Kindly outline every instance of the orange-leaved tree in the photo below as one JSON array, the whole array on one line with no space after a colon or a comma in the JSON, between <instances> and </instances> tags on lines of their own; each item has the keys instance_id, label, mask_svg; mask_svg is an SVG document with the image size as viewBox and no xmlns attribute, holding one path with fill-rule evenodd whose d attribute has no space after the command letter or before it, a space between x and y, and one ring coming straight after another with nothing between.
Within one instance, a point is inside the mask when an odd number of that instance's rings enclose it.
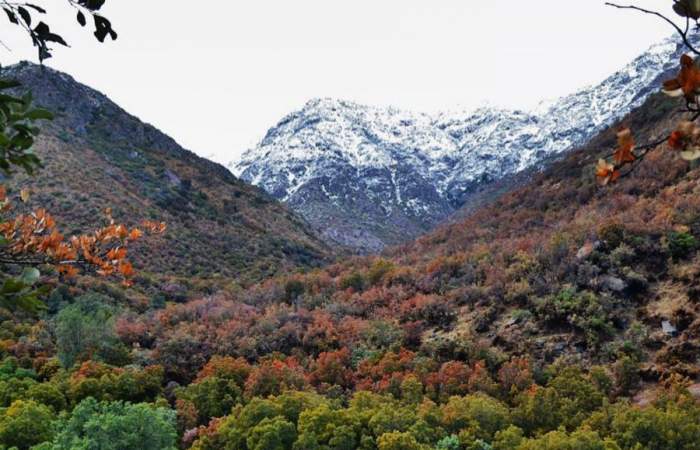
<instances>
[{"instance_id":1,"label":"orange-leaved tree","mask_svg":"<svg viewBox=\"0 0 700 450\"><path fill-rule=\"evenodd\" d=\"M664 82L661 91L671 97L682 99L686 117L677 124L675 131L654 142L637 145L629 128L621 128L617 135L617 147L608 158L600 159L596 168L596 174L601 184L605 185L614 182L632 172L638 163L652 150L665 143L683 159L690 161L700 159L700 129L695 123L700 117L700 57L700 50L695 47L692 35L700 29L700 0L673 0L671 7L677 16L681 18L681 24L664 14L633 5L605 4L614 8L634 10L657 17L671 25L679 35L688 53L682 55L677 76Z\"/></svg>"},{"instance_id":2,"label":"orange-leaved tree","mask_svg":"<svg viewBox=\"0 0 700 450\"><path fill-rule=\"evenodd\" d=\"M7 307L17 307L27 310L34 310L40 307L39 297L43 290L34 288L40 279L39 266L53 266L62 277L73 277L81 270L106 277L111 276L118 277L126 286L131 285L135 270L127 258L129 246L142 237L144 232L163 233L166 227L164 223L144 221L141 228L130 228L115 221L109 209L105 210L105 222L90 233L66 238L60 231L52 215L41 207L30 213L11 215L15 202L8 196L5 186L0 185L0 265L24 268L19 276L10 275L13 269L0 271L0 305ZM9 178L17 166L32 175L40 166L40 161L31 149L40 130L33 124L39 120L48 120L53 116L47 111L32 107L30 96L22 98L2 93L4 89L17 88L17 83L0 80L0 146L0 169ZM21 202L29 201L29 190L22 190L18 196Z\"/></svg>"}]
</instances>

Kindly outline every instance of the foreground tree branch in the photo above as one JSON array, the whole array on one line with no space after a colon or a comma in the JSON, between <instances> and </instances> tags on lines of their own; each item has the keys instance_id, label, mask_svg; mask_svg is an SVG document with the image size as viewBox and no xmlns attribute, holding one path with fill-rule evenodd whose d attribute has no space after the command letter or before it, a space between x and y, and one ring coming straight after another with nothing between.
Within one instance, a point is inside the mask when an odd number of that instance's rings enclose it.
<instances>
[{"instance_id":1,"label":"foreground tree branch","mask_svg":"<svg viewBox=\"0 0 700 450\"><path fill-rule=\"evenodd\" d=\"M51 44L58 44L64 46L69 45L60 34L54 32L48 23L41 20L49 11L33 3L22 1L18 2L5 0L0 0L0 7L4 12L11 25L19 27L27 34L38 51L40 62L52 56ZM76 21L83 27L87 27L88 17L91 17L94 24L94 35L99 42L104 42L108 36L115 41L118 35L114 30L110 21L99 12L107 0L66 0L67 4L76 10Z\"/></svg>"},{"instance_id":2,"label":"foreground tree branch","mask_svg":"<svg viewBox=\"0 0 700 450\"><path fill-rule=\"evenodd\" d=\"M609 2L606 2L605 5L619 9L626 9L638 11L646 14L653 15L660 18L672 26L678 33L681 37L685 46L693 53L700 56L700 52L689 42L688 35L690 18L686 18L686 27L685 31L672 20L659 12L645 9L634 5L621 5Z\"/></svg>"},{"instance_id":3,"label":"foreground tree branch","mask_svg":"<svg viewBox=\"0 0 700 450\"><path fill-rule=\"evenodd\" d=\"M671 97L682 97L684 101L684 108L682 112L688 114L688 118L679 122L675 130L657 141L642 145L636 145L630 128L621 128L617 135L618 144L616 149L605 158L599 160L596 169L596 176L602 185L607 185L632 174L649 152L667 142L670 149L678 152L681 158L689 161L700 159L700 128L694 124L700 117L700 63L688 55L683 53L680 63L680 70L676 78L663 83L662 92ZM700 2L692 0L674 0L673 11L685 19L684 29L662 13L631 5L621 5L607 1L605 5L619 9L632 10L655 16L670 24L681 37L684 45L690 52L700 56L700 51L693 46L689 38L691 19L699 28L698 21L700 17Z\"/></svg>"}]
</instances>

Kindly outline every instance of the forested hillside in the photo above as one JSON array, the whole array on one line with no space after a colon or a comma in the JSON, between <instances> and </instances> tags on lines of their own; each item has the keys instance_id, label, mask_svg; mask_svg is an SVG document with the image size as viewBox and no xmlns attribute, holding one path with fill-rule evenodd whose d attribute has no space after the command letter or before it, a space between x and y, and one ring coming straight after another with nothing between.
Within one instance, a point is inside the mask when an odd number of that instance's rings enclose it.
<instances>
[{"instance_id":1,"label":"forested hillside","mask_svg":"<svg viewBox=\"0 0 700 450\"><path fill-rule=\"evenodd\" d=\"M206 449L514 449L628 449L695 448L700 439L700 408L693 396L698 396L698 234L697 171L663 144L654 149L634 171L604 190L595 182L594 163L615 144L615 127L543 172L535 180L463 220L379 257L356 258L303 274L273 278L241 292L225 292L140 313L124 307L119 300L88 294L76 298L67 290L54 291L50 307L61 311L47 321L4 321L5 380L0 385L0 398L10 408L1 428L34 416L51 419L58 410L79 408L54 431L40 430L62 443L84 426L77 411L98 422L117 405L108 401L154 402L163 408L147 414L160 434L179 433L185 448ZM656 95L623 122L636 130L638 138L651 140L668 132L677 117L673 101ZM135 406L119 406L118 417L136 415ZM21 442L41 442L33 434Z\"/></svg>"},{"instance_id":2,"label":"forested hillside","mask_svg":"<svg viewBox=\"0 0 700 450\"><path fill-rule=\"evenodd\" d=\"M172 139L124 111L103 95L77 82L67 75L30 62L3 69L2 76L16 79L22 83L21 91L33 91L36 103L55 113L56 119L44 127L34 150L45 166L35 177L14 177L7 186L15 191L28 186L32 193L30 207L40 205L54 212L69 234L84 231L109 206L117 218L145 218L167 222L170 230L161 239L153 240L136 261L139 268L156 268L159 275L191 278L234 277L241 282L260 279L292 268L317 266L330 255L331 250L317 238L305 222L262 191L238 180L225 168L183 149Z\"/></svg>"}]
</instances>

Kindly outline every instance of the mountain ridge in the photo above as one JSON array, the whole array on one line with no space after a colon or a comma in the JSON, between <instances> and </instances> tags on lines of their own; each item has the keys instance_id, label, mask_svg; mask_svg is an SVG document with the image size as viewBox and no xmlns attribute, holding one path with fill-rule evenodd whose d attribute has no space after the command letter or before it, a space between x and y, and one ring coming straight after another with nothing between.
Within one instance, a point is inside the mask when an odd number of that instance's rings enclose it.
<instances>
[{"instance_id":1,"label":"mountain ridge","mask_svg":"<svg viewBox=\"0 0 700 450\"><path fill-rule=\"evenodd\" d=\"M300 110L288 115L269 131L257 147L248 151L230 168L244 180L260 187L298 212L321 231L327 239L364 252L374 252L417 236L433 228L459 209L475 191L507 175L519 172L583 143L643 102L656 88L661 78L676 66L682 48L675 39L668 39L651 48L624 68L601 82L554 101L544 102L534 111L484 107L470 112L429 114L405 111L392 107L385 108L332 99L312 99Z\"/></svg>"},{"instance_id":2,"label":"mountain ridge","mask_svg":"<svg viewBox=\"0 0 700 450\"><path fill-rule=\"evenodd\" d=\"M55 112L55 120L43 123L35 149L45 166L34 178L19 174L7 181L11 188L29 187L33 192L30 207L41 206L52 212L69 235L84 231L100 223L102 209L111 207L117 220L162 220L168 223L169 231L137 255L135 261L141 270L157 266L163 278L176 277L194 280L205 275L224 279L235 275L238 282L254 281L292 268L317 266L332 256L332 250L318 239L308 224L263 191L239 180L224 167L183 148L173 139L127 112L101 93L78 82L72 76L47 67L25 62L2 69L2 76L16 79L22 83L21 89L33 91L36 104Z\"/></svg>"}]
</instances>

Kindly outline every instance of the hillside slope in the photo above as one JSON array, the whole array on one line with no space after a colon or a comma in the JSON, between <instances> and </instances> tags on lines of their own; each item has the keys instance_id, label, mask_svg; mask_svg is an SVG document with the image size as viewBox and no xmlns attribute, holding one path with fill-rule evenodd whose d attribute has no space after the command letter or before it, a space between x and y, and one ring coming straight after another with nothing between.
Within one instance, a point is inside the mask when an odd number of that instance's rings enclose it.
<instances>
[{"instance_id":1,"label":"hillside slope","mask_svg":"<svg viewBox=\"0 0 700 450\"><path fill-rule=\"evenodd\" d=\"M233 167L234 172L283 201L320 229L328 239L364 251L378 251L386 245L404 242L431 229L470 200L475 192L502 178L526 169L585 142L642 103L656 88L660 77L677 63L681 49L676 40L671 39L654 46L634 61L599 84L541 106L536 111L517 111L489 108L466 112L432 115L368 106L330 99L312 100L300 110L289 115L269 131L260 144L246 153Z\"/></svg>"},{"instance_id":2,"label":"hillside slope","mask_svg":"<svg viewBox=\"0 0 700 450\"><path fill-rule=\"evenodd\" d=\"M172 139L127 113L103 95L77 82L68 75L29 62L3 69L2 76L19 79L24 88L34 92L36 103L58 114L56 120L42 125L42 134L35 149L46 166L32 179L20 176L10 181L13 187L29 186L33 192L31 206L41 205L53 212L70 234L85 231L99 221L104 208L111 207L117 220L136 221L144 218L168 222L169 230L163 238L153 240L137 263L151 272L188 277L207 276L235 277L239 280L257 280L287 269L319 265L330 253L329 248L316 238L307 223L262 191L237 179L225 168L183 149Z\"/></svg>"},{"instance_id":3,"label":"hillside slope","mask_svg":"<svg viewBox=\"0 0 700 450\"><path fill-rule=\"evenodd\" d=\"M481 208L458 223L448 225L410 245L389 252L396 264L414 268L418 281L459 309L451 332L437 334L442 339L465 331L505 352L532 355L539 361L550 361L558 357L608 363L625 354L633 354L644 362L643 374L653 379L672 369L693 377L700 377L700 311L697 294L697 277L700 272L700 260L697 255L700 232L700 204L697 200L699 170L691 167L663 145L652 152L631 175L608 189L597 186L593 169L597 159L606 155L615 144L615 129L609 129L581 148L537 175L525 186L499 198L494 204ZM678 117L674 102L657 94L623 121L634 129L640 142L655 140L672 130Z\"/></svg>"},{"instance_id":4,"label":"hillside slope","mask_svg":"<svg viewBox=\"0 0 700 450\"><path fill-rule=\"evenodd\" d=\"M177 302L127 303L115 295L81 294L60 287L51 294L47 313L24 320L0 309L0 405L4 427L29 436L22 449L53 439L48 427L57 430L60 448L71 448L97 424L128 424L124 432L135 443L147 442L159 429L171 442L161 448L222 449L368 449L391 450L464 449L698 449L700 442L700 167L691 167L664 144L651 151L633 173L606 187L600 187L594 177L595 162L615 145L615 126L564 158L509 182L503 189L483 190L485 202L469 204L465 217L409 244L387 250L383 257L352 257L319 269L278 276L247 287L227 286L215 293ZM676 126L678 102L656 94L624 120L641 143L657 139ZM98 403L118 401L140 408L138 415L91 413ZM17 445L14 433L0 433L0 446ZM145 420L157 413L165 419L152 426Z\"/></svg>"},{"instance_id":5,"label":"hillside slope","mask_svg":"<svg viewBox=\"0 0 700 450\"><path fill-rule=\"evenodd\" d=\"M540 368L560 358L572 362L611 364L624 357L639 363L639 374L651 382L674 371L695 379L700 378L700 255L700 203L698 199L700 168L692 167L663 145L651 152L631 175L604 189L596 184L594 172L596 161L615 145L615 126L545 170L531 175L531 181L487 206L477 207L463 220L444 226L412 243L388 250L383 257L358 257L303 276L275 279L248 291L242 299L270 320L285 322L284 331L265 336L266 351L294 352L313 343L323 349L336 344L361 351L403 347L438 361L486 359L494 368L511 355L527 355ZM640 143L656 139L672 130L678 117L677 103L658 94L625 118L624 123L632 127ZM269 304L293 302L302 309L299 313L270 308ZM307 308L322 322L327 334L319 333L319 323L308 318ZM253 329L240 340L255 339Z\"/></svg>"}]
</instances>

